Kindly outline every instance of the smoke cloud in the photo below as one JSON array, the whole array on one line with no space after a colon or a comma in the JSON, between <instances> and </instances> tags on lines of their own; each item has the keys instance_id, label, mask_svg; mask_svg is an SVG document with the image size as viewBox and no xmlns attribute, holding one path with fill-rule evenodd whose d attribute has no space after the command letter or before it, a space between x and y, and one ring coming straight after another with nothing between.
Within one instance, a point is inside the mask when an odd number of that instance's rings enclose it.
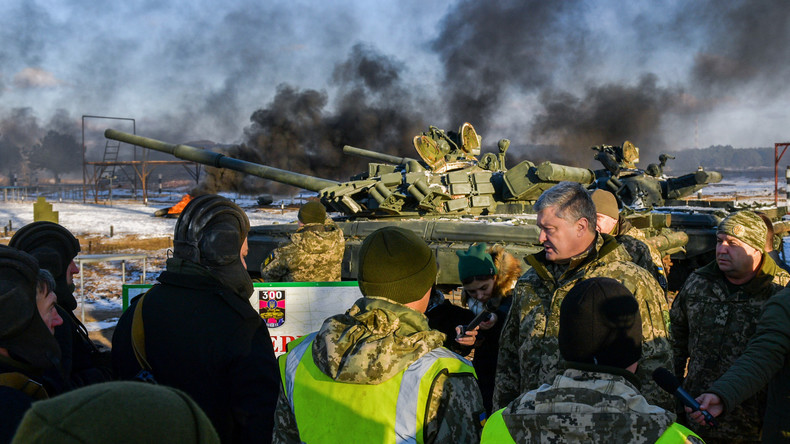
<instances>
[{"instance_id":1,"label":"smoke cloud","mask_svg":"<svg viewBox=\"0 0 790 444\"><path fill-rule=\"evenodd\" d=\"M232 6L187 9L132 0L114 12L95 11L94 4L79 0L67 8L46 8L34 2L14 2L0 10L0 96L0 149L6 174L32 168L24 155L51 131L79 140L82 114L136 116L139 134L175 143L199 140L242 159L339 181L366 170L368 161L341 154L345 144L401 156L415 156L411 139L432 124L451 131L467 120L483 135L483 151L495 151L498 138L511 138L513 159L548 160L592 166L590 146L631 141L641 148L643 167L660 153L692 146L700 133L703 143L753 146L745 130L759 124L760 144L785 136L786 80L790 72L790 10L784 0L670 2L659 6L608 1L458 0L443 4L406 0L394 6L359 2L349 6L317 3L301 9L289 3L242 1ZM213 171L204 185L205 189L286 190L266 181ZM105 143L100 136L107 123L90 122L91 139L85 142L90 156L100 156ZM75 29L100 33L77 41Z\"/></svg>"}]
</instances>

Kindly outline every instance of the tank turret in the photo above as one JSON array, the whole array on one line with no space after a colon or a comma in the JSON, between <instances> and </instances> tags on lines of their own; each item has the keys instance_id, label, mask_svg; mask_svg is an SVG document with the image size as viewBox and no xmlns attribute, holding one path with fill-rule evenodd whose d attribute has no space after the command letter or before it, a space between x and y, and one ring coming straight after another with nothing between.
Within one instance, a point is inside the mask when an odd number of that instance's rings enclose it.
<instances>
[{"instance_id":1,"label":"tank turret","mask_svg":"<svg viewBox=\"0 0 790 444\"><path fill-rule=\"evenodd\" d=\"M219 153L184 145L175 145L144 137L109 129L104 132L107 138L167 153L182 159L216 167L225 168L317 192L321 201L329 209L351 218L459 216L465 215L521 214L529 212L533 203L545 189L565 180L580 182L586 186L593 183L595 175L591 170L544 162L537 165L525 160L507 171L486 169L477 165L476 159L471 153L479 153L479 148L428 150L419 151L424 160L387 155L349 146L344 147L344 152L386 163L370 163L368 171L341 182L319 178L232 158ZM433 140L423 135L419 143L432 146ZM467 139L480 142L477 135L467 135ZM438 137L447 137L445 133L433 128ZM446 151L446 158L438 158L439 154ZM470 124L463 129L469 132Z\"/></svg>"},{"instance_id":2,"label":"tank turret","mask_svg":"<svg viewBox=\"0 0 790 444\"><path fill-rule=\"evenodd\" d=\"M646 170L639 169L636 165L639 161L639 148L629 141L625 141L622 146L602 145L590 147L598 153L593 157L600 162L604 168L596 171L596 187L608 190L617 196L621 203L631 208L653 208L676 203L672 201L688 197L708 185L722 181L722 176L719 172L711 171L705 171L701 168L696 172L676 177L664 178L663 171L667 161L675 158L664 153L659 156L660 164L650 164Z\"/></svg>"}]
</instances>

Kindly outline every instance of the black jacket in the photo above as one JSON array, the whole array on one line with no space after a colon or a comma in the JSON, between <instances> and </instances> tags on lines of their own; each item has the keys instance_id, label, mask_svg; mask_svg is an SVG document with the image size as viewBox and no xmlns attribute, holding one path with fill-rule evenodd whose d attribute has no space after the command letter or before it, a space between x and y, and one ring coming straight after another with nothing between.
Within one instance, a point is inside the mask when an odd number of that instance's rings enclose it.
<instances>
[{"instance_id":1,"label":"black jacket","mask_svg":"<svg viewBox=\"0 0 790 444\"><path fill-rule=\"evenodd\" d=\"M268 330L248 301L248 295L237 295L196 265L181 267L178 272L166 271L158 277L159 283L148 292L143 304L143 314L146 354L157 382L183 390L191 396L209 417L223 442L271 442L274 413L280 382L279 371ZM132 379L140 369L133 352L131 341L132 319L139 297L119 319L113 338L113 368L120 379Z\"/></svg>"},{"instance_id":2,"label":"black jacket","mask_svg":"<svg viewBox=\"0 0 790 444\"><path fill-rule=\"evenodd\" d=\"M22 418L31 405L36 399L18 388L11 385L6 385L0 382L0 444L10 443ZM35 383L41 380L39 373L13 359L0 355L0 374L9 373L19 373L29 378Z\"/></svg>"}]
</instances>

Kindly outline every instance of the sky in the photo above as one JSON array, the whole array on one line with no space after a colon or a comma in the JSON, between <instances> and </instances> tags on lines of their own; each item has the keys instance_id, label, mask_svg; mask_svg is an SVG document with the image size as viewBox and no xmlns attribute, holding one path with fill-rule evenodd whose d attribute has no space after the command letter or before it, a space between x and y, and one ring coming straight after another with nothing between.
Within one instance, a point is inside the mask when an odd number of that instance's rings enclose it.
<instances>
[{"instance_id":1,"label":"sky","mask_svg":"<svg viewBox=\"0 0 790 444\"><path fill-rule=\"evenodd\" d=\"M705 146L768 147L787 141L790 65L790 4L786 0L684 1L539 0L445 1L290 0L286 1L164 1L6 0L0 6L0 142L23 148L38 143L49 129L81 137L83 114L134 118L136 133L175 143L202 141L238 145L237 153L268 164L329 176L346 165L338 151L344 143L411 157L411 138L431 125L451 130L468 120L483 137L483 150L495 150L497 140L508 137L520 154L571 161L591 158L589 146L633 141L650 161L661 152ZM131 132L129 122L88 119L89 146L102 146L101 133L108 126Z\"/></svg>"}]
</instances>

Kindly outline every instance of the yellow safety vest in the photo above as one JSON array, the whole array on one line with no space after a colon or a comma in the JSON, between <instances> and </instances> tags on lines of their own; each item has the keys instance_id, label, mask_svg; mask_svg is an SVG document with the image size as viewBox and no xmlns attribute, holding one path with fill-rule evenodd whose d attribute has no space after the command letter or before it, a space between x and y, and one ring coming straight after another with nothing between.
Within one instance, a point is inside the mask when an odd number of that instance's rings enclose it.
<instances>
[{"instance_id":1,"label":"yellow safety vest","mask_svg":"<svg viewBox=\"0 0 790 444\"><path fill-rule=\"evenodd\" d=\"M515 441L509 431L504 421L502 413L505 409L503 408L493 413L486 423L482 433L481 444L515 444ZM702 441L700 437L687 428L677 423L673 423L659 438L655 444L663 444L686 443L689 436L693 436Z\"/></svg>"},{"instance_id":2,"label":"yellow safety vest","mask_svg":"<svg viewBox=\"0 0 790 444\"><path fill-rule=\"evenodd\" d=\"M443 347L432 350L414 362L407 368L383 383L372 385L337 382L325 374L315 365L312 354L312 345L316 332L299 341L281 360L284 392L295 417L301 440L306 443L344 443L358 441L382 443L423 443L423 432L429 397L435 378L443 373L475 373L471 363Z\"/></svg>"}]
</instances>

